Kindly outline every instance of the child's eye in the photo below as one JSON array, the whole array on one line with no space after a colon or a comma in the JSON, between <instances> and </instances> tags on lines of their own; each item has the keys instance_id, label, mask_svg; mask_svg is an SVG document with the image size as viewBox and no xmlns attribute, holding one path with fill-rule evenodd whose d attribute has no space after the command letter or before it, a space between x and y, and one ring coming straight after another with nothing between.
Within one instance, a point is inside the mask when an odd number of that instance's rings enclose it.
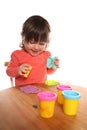
<instances>
[{"instance_id":1,"label":"child's eye","mask_svg":"<svg viewBox=\"0 0 87 130\"><path fill-rule=\"evenodd\" d=\"M45 42L35 42L33 39L32 41L31 39L30 44L34 44L45 45Z\"/></svg>"},{"instance_id":2,"label":"child's eye","mask_svg":"<svg viewBox=\"0 0 87 130\"><path fill-rule=\"evenodd\" d=\"M34 40L32 40L31 39L30 44L35 44Z\"/></svg>"},{"instance_id":3,"label":"child's eye","mask_svg":"<svg viewBox=\"0 0 87 130\"><path fill-rule=\"evenodd\" d=\"M45 42L39 42L39 45L45 45Z\"/></svg>"}]
</instances>

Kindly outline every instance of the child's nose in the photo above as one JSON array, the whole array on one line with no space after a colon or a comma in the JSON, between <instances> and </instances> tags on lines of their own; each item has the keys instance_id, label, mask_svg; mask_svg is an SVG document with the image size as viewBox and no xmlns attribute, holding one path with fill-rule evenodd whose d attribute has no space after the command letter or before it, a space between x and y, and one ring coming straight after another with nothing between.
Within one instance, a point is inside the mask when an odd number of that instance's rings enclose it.
<instances>
[{"instance_id":1,"label":"child's nose","mask_svg":"<svg viewBox=\"0 0 87 130\"><path fill-rule=\"evenodd\" d=\"M39 47L39 44L35 44L34 47L36 49L40 48Z\"/></svg>"}]
</instances>

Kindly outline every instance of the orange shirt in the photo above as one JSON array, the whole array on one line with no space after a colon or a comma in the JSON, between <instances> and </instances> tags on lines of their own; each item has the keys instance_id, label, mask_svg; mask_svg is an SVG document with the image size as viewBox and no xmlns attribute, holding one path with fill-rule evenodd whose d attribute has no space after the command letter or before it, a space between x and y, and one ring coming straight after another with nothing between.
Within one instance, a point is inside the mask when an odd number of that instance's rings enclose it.
<instances>
[{"instance_id":1,"label":"orange shirt","mask_svg":"<svg viewBox=\"0 0 87 130\"><path fill-rule=\"evenodd\" d=\"M51 53L49 51L45 51L37 56L32 56L24 50L17 50L15 51L11 54L11 60L9 66L8 66L6 71L7 75L11 77L15 77L15 85L17 86L29 84L38 83L44 83L47 78L47 74L50 74L56 71L53 69L49 69L46 67L47 59L50 55L51 57ZM23 78L25 77L19 75L18 73L18 69L21 64L28 64L32 66L32 69L28 77L27 78Z\"/></svg>"}]
</instances>

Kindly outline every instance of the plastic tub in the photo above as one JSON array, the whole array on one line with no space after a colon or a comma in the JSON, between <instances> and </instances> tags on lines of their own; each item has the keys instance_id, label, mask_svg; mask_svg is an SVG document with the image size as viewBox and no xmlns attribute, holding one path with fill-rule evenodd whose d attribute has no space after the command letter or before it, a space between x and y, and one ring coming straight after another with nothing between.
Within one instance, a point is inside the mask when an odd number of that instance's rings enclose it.
<instances>
[{"instance_id":1,"label":"plastic tub","mask_svg":"<svg viewBox=\"0 0 87 130\"><path fill-rule=\"evenodd\" d=\"M55 102L57 98L57 94L53 92L49 92L45 91L46 92L40 92L37 94L39 101L39 108L40 116L44 118L49 118L53 116L54 114L54 112Z\"/></svg>"},{"instance_id":2,"label":"plastic tub","mask_svg":"<svg viewBox=\"0 0 87 130\"><path fill-rule=\"evenodd\" d=\"M63 104L64 99L62 95L62 92L65 90L72 90L72 87L67 85L59 85L58 87L57 85L58 95L58 102L59 104Z\"/></svg>"},{"instance_id":3,"label":"plastic tub","mask_svg":"<svg viewBox=\"0 0 87 130\"><path fill-rule=\"evenodd\" d=\"M64 98L63 110L65 114L70 115L76 115L77 113L78 106L78 102L81 96L79 92L71 90L66 90L62 92L62 94Z\"/></svg>"}]
</instances>

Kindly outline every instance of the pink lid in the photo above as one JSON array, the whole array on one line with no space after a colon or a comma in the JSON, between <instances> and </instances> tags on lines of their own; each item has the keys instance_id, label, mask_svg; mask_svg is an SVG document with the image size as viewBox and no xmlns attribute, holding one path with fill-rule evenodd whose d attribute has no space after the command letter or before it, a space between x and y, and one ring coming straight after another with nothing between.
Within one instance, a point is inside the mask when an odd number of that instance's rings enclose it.
<instances>
[{"instance_id":1,"label":"pink lid","mask_svg":"<svg viewBox=\"0 0 87 130\"><path fill-rule=\"evenodd\" d=\"M50 92L46 91L44 92L39 92L37 95L40 100L46 100L44 101L48 100L46 101L56 100L57 96L57 94L53 92Z\"/></svg>"},{"instance_id":2,"label":"pink lid","mask_svg":"<svg viewBox=\"0 0 87 130\"><path fill-rule=\"evenodd\" d=\"M61 85L57 86L57 89L62 91L65 90L72 90L72 87L67 85Z\"/></svg>"}]
</instances>

